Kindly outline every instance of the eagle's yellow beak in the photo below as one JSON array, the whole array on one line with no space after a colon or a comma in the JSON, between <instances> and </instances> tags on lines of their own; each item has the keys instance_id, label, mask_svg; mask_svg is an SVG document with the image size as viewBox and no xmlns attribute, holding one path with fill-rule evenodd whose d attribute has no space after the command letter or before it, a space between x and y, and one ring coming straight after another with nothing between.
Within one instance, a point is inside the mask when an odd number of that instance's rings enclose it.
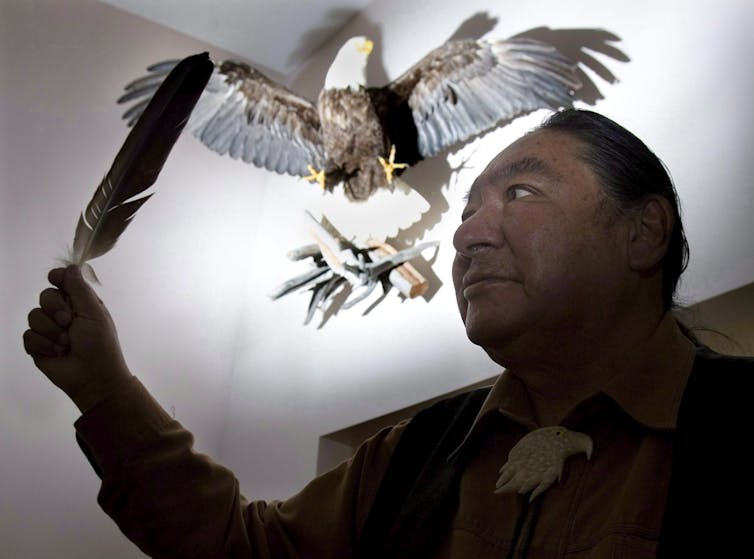
<instances>
[{"instance_id":1,"label":"eagle's yellow beak","mask_svg":"<svg viewBox=\"0 0 754 559\"><path fill-rule=\"evenodd\" d=\"M357 45L357 50L362 53L366 55L370 55L373 49L374 45L373 40L366 39L365 41Z\"/></svg>"}]
</instances>

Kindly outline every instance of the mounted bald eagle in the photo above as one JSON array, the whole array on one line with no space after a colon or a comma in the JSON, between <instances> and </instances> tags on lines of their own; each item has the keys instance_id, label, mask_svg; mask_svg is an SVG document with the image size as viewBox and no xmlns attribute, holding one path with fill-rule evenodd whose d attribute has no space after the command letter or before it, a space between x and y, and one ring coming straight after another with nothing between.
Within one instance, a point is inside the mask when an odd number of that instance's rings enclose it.
<instances>
[{"instance_id":1,"label":"mounted bald eagle","mask_svg":"<svg viewBox=\"0 0 754 559\"><path fill-rule=\"evenodd\" d=\"M228 60L218 64L186 127L213 151L271 170L316 181L329 192L342 181L346 196L353 201L366 201L378 188L394 188L394 175L401 173L404 168L515 117L543 108L555 109L571 105L574 92L581 87L576 64L545 42L521 38L492 41L470 39L451 41L432 51L397 79L382 87L366 87L366 64L374 43L364 37L353 37L339 50L328 72L316 105L263 75L248 64ZM123 115L132 125L158 86L177 61L169 61L150 66L149 75L129 84L119 103L141 100Z\"/></svg>"}]
</instances>

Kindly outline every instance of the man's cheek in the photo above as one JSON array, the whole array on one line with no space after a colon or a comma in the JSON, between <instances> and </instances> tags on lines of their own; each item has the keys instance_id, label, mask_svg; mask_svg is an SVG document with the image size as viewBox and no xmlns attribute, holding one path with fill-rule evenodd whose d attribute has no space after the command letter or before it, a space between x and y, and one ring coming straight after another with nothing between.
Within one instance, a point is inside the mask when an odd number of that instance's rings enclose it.
<instances>
[{"instance_id":1,"label":"man's cheek","mask_svg":"<svg viewBox=\"0 0 754 559\"><path fill-rule=\"evenodd\" d=\"M462 289L462 285L463 277L465 273L468 268L468 260L462 256L456 253L452 266L452 277L455 289L457 294Z\"/></svg>"},{"instance_id":2,"label":"man's cheek","mask_svg":"<svg viewBox=\"0 0 754 559\"><path fill-rule=\"evenodd\" d=\"M463 257L456 255L452 267L452 277L454 285L457 303L462 318L465 322L466 313L468 304L463 295L463 286L462 288L463 277L467 269L468 264Z\"/></svg>"}]
</instances>

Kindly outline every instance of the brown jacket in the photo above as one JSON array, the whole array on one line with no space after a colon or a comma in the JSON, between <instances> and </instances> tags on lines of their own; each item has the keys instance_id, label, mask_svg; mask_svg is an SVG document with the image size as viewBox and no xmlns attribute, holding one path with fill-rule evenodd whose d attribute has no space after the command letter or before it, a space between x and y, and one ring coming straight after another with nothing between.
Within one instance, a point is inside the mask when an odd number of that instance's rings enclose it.
<instances>
[{"instance_id":1,"label":"brown jacket","mask_svg":"<svg viewBox=\"0 0 754 559\"><path fill-rule=\"evenodd\" d=\"M283 502L248 502L239 493L237 480L230 471L192 450L192 435L166 413L134 377L115 394L82 416L76 423L78 440L103 482L98 501L131 540L152 557L348 558L354 550L404 424L382 431L362 445L351 460L315 480L295 496ZM633 372L630 378L613 378L603 389L574 408L563 425L589 433L594 441L594 454L588 462L583 455L568 460L561 480L542 496L541 508L529 547L529 557L591 559L620 556L637 558L654 557L661 526L670 475L672 440L680 400L694 357L693 347L688 343L670 361L660 358ZM455 559L504 557L513 544L521 503L518 495L493 495L497 473L514 443L537 425L524 386L512 374L503 374L491 391L459 452L473 439L485 419L492 417L500 428L485 432L461 478L459 506L435 556Z\"/></svg>"}]
</instances>

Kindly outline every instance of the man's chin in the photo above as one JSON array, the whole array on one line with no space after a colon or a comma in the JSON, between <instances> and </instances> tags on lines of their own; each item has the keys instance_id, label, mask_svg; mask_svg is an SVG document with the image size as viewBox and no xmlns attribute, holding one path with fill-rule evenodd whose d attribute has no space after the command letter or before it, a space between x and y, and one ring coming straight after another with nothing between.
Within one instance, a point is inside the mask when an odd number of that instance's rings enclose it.
<instances>
[{"instance_id":1,"label":"man's chin","mask_svg":"<svg viewBox=\"0 0 754 559\"><path fill-rule=\"evenodd\" d=\"M469 323L467 320L466 327L467 336L472 343L481 347L489 352L489 348L504 346L508 340L512 337L512 332L508 331L498 323L488 325L476 323Z\"/></svg>"},{"instance_id":2,"label":"man's chin","mask_svg":"<svg viewBox=\"0 0 754 559\"><path fill-rule=\"evenodd\" d=\"M467 336L472 343L481 347L495 361L500 364L506 354L518 345L521 340L524 328L514 321L504 321L499 318L492 320L480 320L479 317L467 317L465 323Z\"/></svg>"}]
</instances>

